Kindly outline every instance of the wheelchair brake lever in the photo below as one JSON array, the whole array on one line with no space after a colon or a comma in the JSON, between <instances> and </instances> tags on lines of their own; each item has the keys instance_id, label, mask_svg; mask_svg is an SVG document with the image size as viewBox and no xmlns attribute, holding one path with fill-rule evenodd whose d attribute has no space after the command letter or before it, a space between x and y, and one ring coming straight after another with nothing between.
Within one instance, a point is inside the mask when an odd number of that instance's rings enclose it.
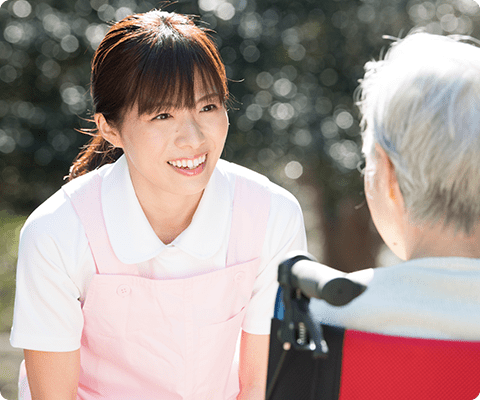
<instances>
[{"instance_id":1,"label":"wheelchair brake lever","mask_svg":"<svg viewBox=\"0 0 480 400\"><path fill-rule=\"evenodd\" d=\"M303 295L301 291L293 286L291 282L291 268L297 261L304 260L311 260L311 258L305 255L299 255L286 261L279 266L279 274L278 279L283 292L283 300L285 309L284 318L280 329L278 333L279 339L284 344L284 348L288 348L287 342L296 349L301 350L313 351L313 358L326 358L328 354L328 347L323 335L323 331L320 324L315 324L309 312L309 305L310 299Z\"/></svg>"}]
</instances>

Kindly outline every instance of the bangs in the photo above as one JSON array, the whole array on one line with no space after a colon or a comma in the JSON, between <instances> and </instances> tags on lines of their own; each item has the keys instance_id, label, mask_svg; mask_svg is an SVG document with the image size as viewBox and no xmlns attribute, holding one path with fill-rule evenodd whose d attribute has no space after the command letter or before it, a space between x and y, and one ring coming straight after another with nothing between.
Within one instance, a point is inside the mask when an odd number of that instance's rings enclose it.
<instances>
[{"instance_id":1,"label":"bangs","mask_svg":"<svg viewBox=\"0 0 480 400\"><path fill-rule=\"evenodd\" d=\"M150 114L175 108L183 109L184 108L195 108L195 79L201 79L200 86L208 93L212 93L218 96L220 103L225 104L228 96L224 66L221 62L215 49L210 49L208 44L177 37L176 40L156 40L154 44L144 46L144 54L140 55L140 61L136 70L127 96L126 103L138 107L138 115Z\"/></svg>"}]
</instances>

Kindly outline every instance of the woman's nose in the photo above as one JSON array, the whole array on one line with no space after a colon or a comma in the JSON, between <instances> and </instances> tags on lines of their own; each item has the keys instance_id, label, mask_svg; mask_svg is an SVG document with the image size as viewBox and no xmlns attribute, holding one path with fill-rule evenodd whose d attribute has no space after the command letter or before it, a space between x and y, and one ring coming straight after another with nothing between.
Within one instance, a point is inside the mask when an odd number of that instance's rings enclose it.
<instances>
[{"instance_id":1,"label":"woman's nose","mask_svg":"<svg viewBox=\"0 0 480 400\"><path fill-rule=\"evenodd\" d=\"M205 137L203 133L201 128L197 122L193 117L185 117L181 124L178 128L177 135L175 142L177 146L182 147L186 147L197 148L201 146L205 141Z\"/></svg>"}]
</instances>

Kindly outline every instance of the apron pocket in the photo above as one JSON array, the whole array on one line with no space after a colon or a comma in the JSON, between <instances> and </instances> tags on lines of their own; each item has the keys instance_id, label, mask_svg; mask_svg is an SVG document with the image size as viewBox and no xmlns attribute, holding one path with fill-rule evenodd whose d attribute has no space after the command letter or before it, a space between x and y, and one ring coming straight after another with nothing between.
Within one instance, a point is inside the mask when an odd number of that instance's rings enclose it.
<instances>
[{"instance_id":1,"label":"apron pocket","mask_svg":"<svg viewBox=\"0 0 480 400\"><path fill-rule=\"evenodd\" d=\"M198 392L206 394L204 398L219 400L234 398L239 392L238 364L234 362L237 341L241 330L241 326L246 312L246 306L241 311L231 318L223 322L200 327L198 333L198 364L200 373L196 380ZM214 376L214 381L210 378Z\"/></svg>"}]
</instances>

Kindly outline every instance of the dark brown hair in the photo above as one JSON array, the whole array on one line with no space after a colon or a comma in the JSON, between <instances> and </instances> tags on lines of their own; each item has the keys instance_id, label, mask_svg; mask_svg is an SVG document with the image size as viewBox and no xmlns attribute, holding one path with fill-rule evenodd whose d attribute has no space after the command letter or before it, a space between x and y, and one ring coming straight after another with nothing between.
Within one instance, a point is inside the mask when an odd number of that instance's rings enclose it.
<instances>
[{"instance_id":1,"label":"dark brown hair","mask_svg":"<svg viewBox=\"0 0 480 400\"><path fill-rule=\"evenodd\" d=\"M204 85L214 87L223 105L228 101L228 91L225 70L217 48L208 34L208 30L196 25L192 17L179 14L155 10L147 13L129 16L112 26L98 47L92 60L91 77L91 92L95 113L101 113L110 125L121 126L123 114L132 107L136 106L140 115L170 108L191 108L195 106L194 81L195 72ZM70 170L69 181L104 164L113 162L123 154L123 150L112 146L95 130L82 130L93 136L76 158Z\"/></svg>"}]
</instances>

